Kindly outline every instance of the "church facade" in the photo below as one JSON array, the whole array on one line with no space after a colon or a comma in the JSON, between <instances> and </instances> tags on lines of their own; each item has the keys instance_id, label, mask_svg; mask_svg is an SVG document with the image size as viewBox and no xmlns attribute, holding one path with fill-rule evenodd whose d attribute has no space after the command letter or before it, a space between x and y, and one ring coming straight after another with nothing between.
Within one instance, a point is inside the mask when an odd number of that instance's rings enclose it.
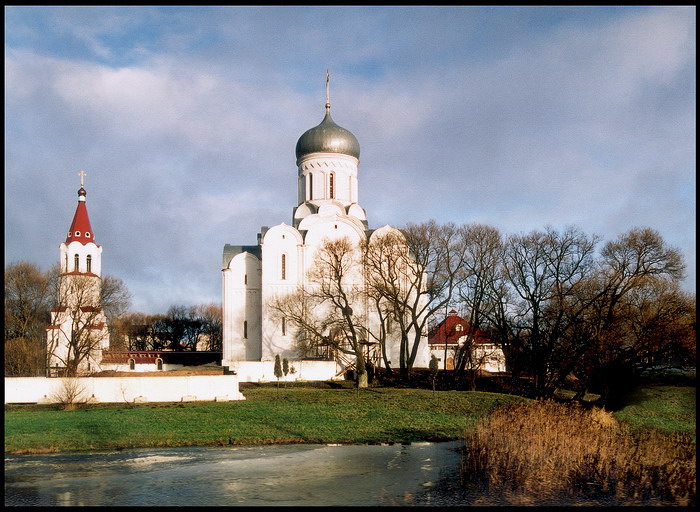
<instances>
[{"instance_id":1,"label":"church facade","mask_svg":"<svg viewBox=\"0 0 700 512\"><path fill-rule=\"evenodd\" d=\"M223 358L222 365L237 368L244 362L270 362L278 355L291 361L302 359L295 342L298 333L294 326L274 312L269 304L277 298L292 293L300 287L314 286L308 277L316 253L324 241L345 238L356 246L394 228L386 226L376 230L369 229L366 213L359 203L359 179L360 145L354 134L332 121L328 92L324 117L321 123L302 134L296 145L297 188L298 204L293 209L291 223L262 228L255 245L224 245L222 271ZM368 330L373 329L374 316L365 302L352 305L355 316L363 318ZM390 332L386 343L389 359L398 362L398 339L392 339ZM426 340L415 365L427 367L429 354ZM352 285L359 290L364 286L362 270L358 268L353 274ZM327 353L326 358L332 363L327 373L339 374L344 368L334 366L339 361ZM381 359L376 352L369 356L373 364L382 365ZM330 374L322 378L333 378Z\"/></svg>"}]
</instances>

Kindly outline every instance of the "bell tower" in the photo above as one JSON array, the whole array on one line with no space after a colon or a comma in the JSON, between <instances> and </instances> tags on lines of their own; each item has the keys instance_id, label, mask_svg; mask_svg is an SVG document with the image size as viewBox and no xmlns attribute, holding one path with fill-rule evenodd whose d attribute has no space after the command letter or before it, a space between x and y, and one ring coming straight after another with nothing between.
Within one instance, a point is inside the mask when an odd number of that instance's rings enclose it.
<instances>
[{"instance_id":1,"label":"bell tower","mask_svg":"<svg viewBox=\"0 0 700 512\"><path fill-rule=\"evenodd\" d=\"M66 239L59 246L60 259L59 264L60 269L57 304L51 311L51 324L47 329L47 360L49 369L58 374L74 375L88 373L98 370L102 350L109 348L109 338L105 316L101 308L101 261L102 247L95 242L95 235L89 219L86 203L87 192L84 187L85 174L82 170L79 174L81 181L81 185L78 191L78 203Z\"/></svg>"}]
</instances>

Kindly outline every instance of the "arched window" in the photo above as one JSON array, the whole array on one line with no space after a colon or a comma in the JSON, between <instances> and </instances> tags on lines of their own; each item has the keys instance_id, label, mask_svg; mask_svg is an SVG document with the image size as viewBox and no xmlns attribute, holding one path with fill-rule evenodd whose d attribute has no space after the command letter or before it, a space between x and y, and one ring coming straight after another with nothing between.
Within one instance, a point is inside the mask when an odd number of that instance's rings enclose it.
<instances>
[{"instance_id":1,"label":"arched window","mask_svg":"<svg viewBox=\"0 0 700 512\"><path fill-rule=\"evenodd\" d=\"M282 254L281 257L281 269L280 276L281 274L281 279L284 280L286 279L286 266L287 262L286 259L286 254Z\"/></svg>"},{"instance_id":2,"label":"arched window","mask_svg":"<svg viewBox=\"0 0 700 512\"><path fill-rule=\"evenodd\" d=\"M86 259L86 272L91 272L91 265L92 259L91 255L88 255Z\"/></svg>"},{"instance_id":3,"label":"arched window","mask_svg":"<svg viewBox=\"0 0 700 512\"><path fill-rule=\"evenodd\" d=\"M459 331L460 332L464 330L464 326L461 324L457 324L455 327L455 331Z\"/></svg>"},{"instance_id":4,"label":"arched window","mask_svg":"<svg viewBox=\"0 0 700 512\"><path fill-rule=\"evenodd\" d=\"M310 172L307 176L308 186L308 196L309 200L313 200L313 176Z\"/></svg>"},{"instance_id":5,"label":"arched window","mask_svg":"<svg viewBox=\"0 0 700 512\"><path fill-rule=\"evenodd\" d=\"M161 371L162 369L163 371L163 361L161 358L157 358L156 360L157 370Z\"/></svg>"},{"instance_id":6,"label":"arched window","mask_svg":"<svg viewBox=\"0 0 700 512\"><path fill-rule=\"evenodd\" d=\"M247 274L245 274L244 277L244 284L247 285L248 283Z\"/></svg>"},{"instance_id":7,"label":"arched window","mask_svg":"<svg viewBox=\"0 0 700 512\"><path fill-rule=\"evenodd\" d=\"M79 255L76 254L74 257L74 272L78 272L79 270Z\"/></svg>"},{"instance_id":8,"label":"arched window","mask_svg":"<svg viewBox=\"0 0 700 512\"><path fill-rule=\"evenodd\" d=\"M243 326L243 335L244 339L247 339L248 337L248 326L247 321L244 321Z\"/></svg>"},{"instance_id":9,"label":"arched window","mask_svg":"<svg viewBox=\"0 0 700 512\"><path fill-rule=\"evenodd\" d=\"M64 271L67 272L68 272L68 256L66 253L65 258L65 262Z\"/></svg>"},{"instance_id":10,"label":"arched window","mask_svg":"<svg viewBox=\"0 0 700 512\"><path fill-rule=\"evenodd\" d=\"M336 198L335 197L335 188L334 177L335 179L334 173L331 173L329 177L329 197L332 199Z\"/></svg>"},{"instance_id":11,"label":"arched window","mask_svg":"<svg viewBox=\"0 0 700 512\"><path fill-rule=\"evenodd\" d=\"M129 366L129 370L135 370L135 359L131 358L129 358L128 362Z\"/></svg>"}]
</instances>

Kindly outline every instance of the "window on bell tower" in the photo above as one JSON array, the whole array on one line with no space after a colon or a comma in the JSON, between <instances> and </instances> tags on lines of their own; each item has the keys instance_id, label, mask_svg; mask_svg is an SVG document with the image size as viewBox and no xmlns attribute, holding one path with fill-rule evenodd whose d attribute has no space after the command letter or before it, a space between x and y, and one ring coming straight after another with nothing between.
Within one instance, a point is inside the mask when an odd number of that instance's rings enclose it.
<instances>
[{"instance_id":1,"label":"window on bell tower","mask_svg":"<svg viewBox=\"0 0 700 512\"><path fill-rule=\"evenodd\" d=\"M313 200L313 176L310 172L307 176L308 184L308 196L309 200Z\"/></svg>"},{"instance_id":2,"label":"window on bell tower","mask_svg":"<svg viewBox=\"0 0 700 512\"><path fill-rule=\"evenodd\" d=\"M76 254L74 257L74 272L79 272L79 255Z\"/></svg>"},{"instance_id":3,"label":"window on bell tower","mask_svg":"<svg viewBox=\"0 0 700 512\"><path fill-rule=\"evenodd\" d=\"M91 272L91 267L92 259L91 255L88 255L86 259L86 272Z\"/></svg>"},{"instance_id":4,"label":"window on bell tower","mask_svg":"<svg viewBox=\"0 0 700 512\"><path fill-rule=\"evenodd\" d=\"M329 177L329 197L332 199L336 198L335 197L335 177L334 173L331 173Z\"/></svg>"}]
</instances>

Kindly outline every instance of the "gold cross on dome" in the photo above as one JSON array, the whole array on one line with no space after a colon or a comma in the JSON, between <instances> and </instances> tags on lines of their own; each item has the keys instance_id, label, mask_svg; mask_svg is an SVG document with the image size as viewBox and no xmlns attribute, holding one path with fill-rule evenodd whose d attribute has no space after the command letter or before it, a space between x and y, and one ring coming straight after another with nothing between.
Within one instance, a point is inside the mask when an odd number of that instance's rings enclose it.
<instances>
[{"instance_id":1,"label":"gold cross on dome","mask_svg":"<svg viewBox=\"0 0 700 512\"><path fill-rule=\"evenodd\" d=\"M81 187L85 186L84 185L83 178L88 175L83 171L81 170L78 174L79 177L80 175L81 183Z\"/></svg>"}]
</instances>

